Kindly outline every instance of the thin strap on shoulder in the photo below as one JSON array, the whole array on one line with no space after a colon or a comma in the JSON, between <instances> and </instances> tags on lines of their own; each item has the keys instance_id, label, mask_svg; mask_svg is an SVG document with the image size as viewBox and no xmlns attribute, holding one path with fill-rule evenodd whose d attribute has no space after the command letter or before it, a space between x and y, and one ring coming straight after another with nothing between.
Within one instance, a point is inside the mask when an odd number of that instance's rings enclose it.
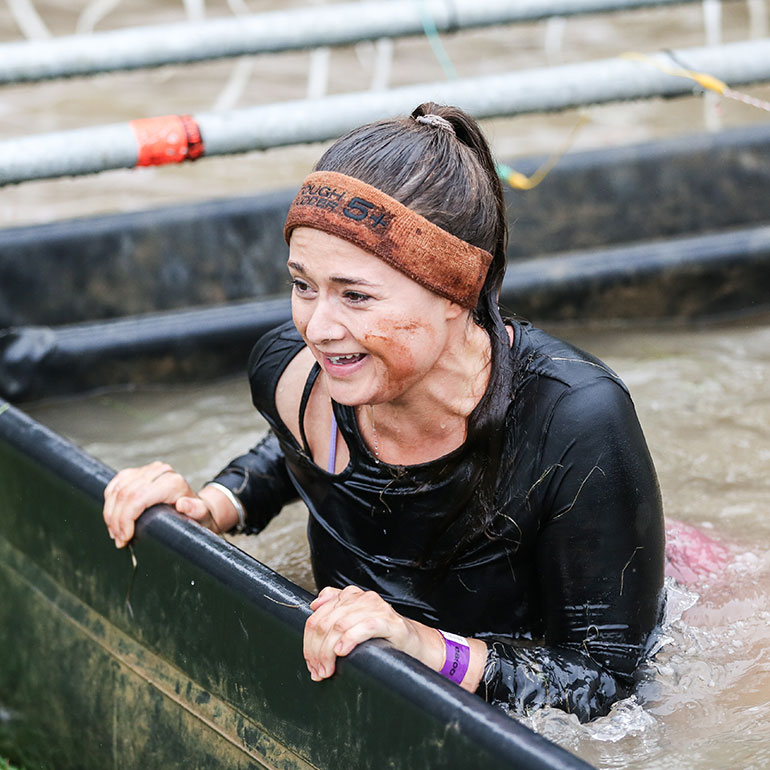
<instances>
[{"instance_id":1,"label":"thin strap on shoulder","mask_svg":"<svg viewBox=\"0 0 770 770\"><path fill-rule=\"evenodd\" d=\"M333 474L335 472L337 447L337 434L338 428L336 416L332 407L330 435L330 441L328 459L328 472Z\"/></svg>"},{"instance_id":2,"label":"thin strap on shoulder","mask_svg":"<svg viewBox=\"0 0 770 770\"><path fill-rule=\"evenodd\" d=\"M305 414L311 391L321 370L320 366L316 360L310 370L304 387L299 408L299 428L304 450L308 456L311 454L305 431L304 422Z\"/></svg>"}]
</instances>

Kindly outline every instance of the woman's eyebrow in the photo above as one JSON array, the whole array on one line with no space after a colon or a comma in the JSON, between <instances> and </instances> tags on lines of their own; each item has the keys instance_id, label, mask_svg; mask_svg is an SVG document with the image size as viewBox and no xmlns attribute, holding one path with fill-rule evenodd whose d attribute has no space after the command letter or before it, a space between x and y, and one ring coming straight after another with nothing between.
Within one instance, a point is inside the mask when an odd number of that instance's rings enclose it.
<instances>
[{"instance_id":1,"label":"woman's eyebrow","mask_svg":"<svg viewBox=\"0 0 770 770\"><path fill-rule=\"evenodd\" d=\"M343 276L330 276L329 280L334 283L345 285L356 285L370 287L374 288L378 286L378 284L359 278Z\"/></svg>"},{"instance_id":2,"label":"woman's eyebrow","mask_svg":"<svg viewBox=\"0 0 770 770\"><path fill-rule=\"evenodd\" d=\"M341 275L336 276L332 275L329 280L334 283L344 285L356 285L375 288L380 285L365 279ZM303 265L298 262L290 260L287 264L288 268L306 276L306 271Z\"/></svg>"}]
</instances>

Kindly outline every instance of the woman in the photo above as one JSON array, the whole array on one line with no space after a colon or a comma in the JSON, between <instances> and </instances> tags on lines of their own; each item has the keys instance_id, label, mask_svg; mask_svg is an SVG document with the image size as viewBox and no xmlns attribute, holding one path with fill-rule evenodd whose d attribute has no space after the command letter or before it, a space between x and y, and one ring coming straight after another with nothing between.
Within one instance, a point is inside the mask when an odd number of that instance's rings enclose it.
<instances>
[{"instance_id":1,"label":"woman","mask_svg":"<svg viewBox=\"0 0 770 770\"><path fill-rule=\"evenodd\" d=\"M253 401L272 427L267 437L196 494L169 466L160 463L119 473L106 488L105 520L118 548L131 540L135 520L148 505L165 502L214 531L261 530L287 501L300 496L311 510L308 531L318 594L304 633L304 653L311 677L318 681L333 675L336 660L367 639L381 637L464 687L517 712L553 704L588 720L607 712L612 703L629 692L660 616L663 573L663 519L655 472L625 386L602 362L524 323L502 320L497 301L504 271L507 231L502 191L488 146L477 124L459 109L424 103L409 118L366 125L337 141L323 156L293 202L286 223L294 321L263 337L248 363Z\"/></svg>"}]
</instances>

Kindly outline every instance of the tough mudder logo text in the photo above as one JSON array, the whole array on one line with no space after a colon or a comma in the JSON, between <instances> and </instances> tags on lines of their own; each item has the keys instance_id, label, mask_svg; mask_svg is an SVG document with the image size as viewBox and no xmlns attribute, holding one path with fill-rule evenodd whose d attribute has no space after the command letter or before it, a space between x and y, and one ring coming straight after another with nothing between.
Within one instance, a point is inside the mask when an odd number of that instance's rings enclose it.
<instances>
[{"instance_id":1,"label":"tough mudder logo text","mask_svg":"<svg viewBox=\"0 0 770 770\"><path fill-rule=\"evenodd\" d=\"M386 229L390 221L389 215L373 203L358 196L350 197L346 191L327 185L316 185L309 183L303 186L294 205L306 206L329 210L342 215L349 219L366 225L375 231L379 227Z\"/></svg>"}]
</instances>

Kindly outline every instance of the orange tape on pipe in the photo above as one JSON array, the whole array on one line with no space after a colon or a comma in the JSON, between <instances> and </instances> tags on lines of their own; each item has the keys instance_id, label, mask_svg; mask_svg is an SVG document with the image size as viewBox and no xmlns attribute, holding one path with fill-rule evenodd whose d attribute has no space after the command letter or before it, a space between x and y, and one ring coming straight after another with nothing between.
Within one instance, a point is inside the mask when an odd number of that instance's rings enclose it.
<instances>
[{"instance_id":1,"label":"orange tape on pipe","mask_svg":"<svg viewBox=\"0 0 770 770\"><path fill-rule=\"evenodd\" d=\"M137 166L151 166L193 160L204 154L204 148L198 125L190 115L169 115L157 117L133 120L130 124L136 138L138 147Z\"/></svg>"}]
</instances>

